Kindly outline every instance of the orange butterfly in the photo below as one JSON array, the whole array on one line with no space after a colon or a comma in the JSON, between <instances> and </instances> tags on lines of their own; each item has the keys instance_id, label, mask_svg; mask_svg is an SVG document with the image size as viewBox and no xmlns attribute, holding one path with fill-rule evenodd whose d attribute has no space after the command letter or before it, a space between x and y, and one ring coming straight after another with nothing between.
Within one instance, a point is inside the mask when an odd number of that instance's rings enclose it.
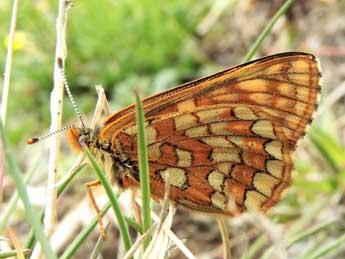
<instances>
[{"instance_id":1,"label":"orange butterfly","mask_svg":"<svg viewBox=\"0 0 345 259\"><path fill-rule=\"evenodd\" d=\"M146 119L146 125L151 191L152 198L159 200L164 198L164 183L167 178L171 186L169 198L174 204L196 211L219 214L234 215L246 211L266 211L278 202L282 193L291 183L291 173L293 166L291 157L297 142L306 132L306 127L311 123L313 114L316 109L320 90L321 71L317 59L311 54L292 52L265 57L174 88L143 100L143 106ZM82 139L88 146L103 168L110 180L122 189L139 187L137 136L135 121L135 106L132 105L117 112L105 119L103 127L99 130L93 131L87 128L71 129L71 142L76 143Z\"/></svg>"}]
</instances>

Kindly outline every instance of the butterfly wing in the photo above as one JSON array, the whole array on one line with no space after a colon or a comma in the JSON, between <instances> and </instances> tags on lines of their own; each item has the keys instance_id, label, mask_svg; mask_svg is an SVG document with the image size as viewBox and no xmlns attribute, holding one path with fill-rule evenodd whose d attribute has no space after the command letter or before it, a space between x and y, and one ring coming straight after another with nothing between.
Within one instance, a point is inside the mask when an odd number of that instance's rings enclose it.
<instances>
[{"instance_id":1,"label":"butterfly wing","mask_svg":"<svg viewBox=\"0 0 345 259\"><path fill-rule=\"evenodd\" d=\"M171 186L171 192L170 199L180 205L200 211L232 215L247 210L266 210L275 204L279 199L281 192L291 183L291 149L284 141L285 136L282 127L271 119L271 116L256 106L244 106L224 104L213 107L204 107L196 109L192 112L176 113L172 116L165 118L157 118L150 121L146 127L148 140L148 152L151 184L153 196L159 198L164 196L164 181L168 179ZM118 133L115 140L116 149L137 164L137 153L135 124Z\"/></svg>"},{"instance_id":2,"label":"butterfly wing","mask_svg":"<svg viewBox=\"0 0 345 259\"><path fill-rule=\"evenodd\" d=\"M316 58L310 54L295 52L290 52L270 56L238 66L198 80L193 81L143 100L144 109L146 118L162 115L168 115L175 112L191 111L197 107L224 103L251 104L265 108L283 126L287 136L293 146L303 133L310 122L316 107L320 90L319 82L321 75L320 67ZM135 119L135 107L132 105L108 117L104 122L104 129L101 135L105 139L111 138L116 131L132 123Z\"/></svg>"},{"instance_id":3,"label":"butterfly wing","mask_svg":"<svg viewBox=\"0 0 345 259\"><path fill-rule=\"evenodd\" d=\"M318 99L320 72L318 64L312 55L300 53L286 53L265 58L221 72L212 76L192 82L144 100L144 109L147 120L146 128L148 141L149 163L152 195L160 200L164 194L164 181L168 180L171 185L170 199L176 203L194 210L231 215L237 214L245 210L255 211L260 210L265 211L278 201L283 190L287 188L291 182L291 172L292 168L291 155L299 138L304 134L306 126L310 123ZM133 107L129 107L106 119L105 126L100 134L101 140L110 141L113 149L123 154L137 165L136 130Z\"/></svg>"}]
</instances>

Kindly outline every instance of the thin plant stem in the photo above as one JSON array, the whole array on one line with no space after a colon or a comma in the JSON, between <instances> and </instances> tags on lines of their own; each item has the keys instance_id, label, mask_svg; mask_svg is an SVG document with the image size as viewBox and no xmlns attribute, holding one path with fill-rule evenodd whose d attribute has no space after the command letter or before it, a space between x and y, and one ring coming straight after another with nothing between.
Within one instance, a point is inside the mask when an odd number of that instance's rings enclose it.
<instances>
[{"instance_id":1,"label":"thin plant stem","mask_svg":"<svg viewBox=\"0 0 345 259\"><path fill-rule=\"evenodd\" d=\"M147 146L146 133L144 123L145 119L144 117L144 113L141 101L138 92L136 92L136 115L137 131L138 141L137 139L139 162L140 184L141 193L143 204L142 203L143 217L143 231L146 232L150 228L151 222L150 189L148 158ZM149 245L150 239L146 239L144 245L145 248Z\"/></svg>"},{"instance_id":2,"label":"thin plant stem","mask_svg":"<svg viewBox=\"0 0 345 259\"><path fill-rule=\"evenodd\" d=\"M13 6L11 18L10 28L8 38L7 54L6 59L4 76L2 94L2 98L0 114L3 127L6 127L7 110L8 104L8 100L10 85L11 70L12 66L13 46L16 24L18 5L19 0L13 0ZM0 208L1 208L3 193L3 182L5 171L5 165L4 161L5 161L2 144L0 141L0 199Z\"/></svg>"},{"instance_id":3,"label":"thin plant stem","mask_svg":"<svg viewBox=\"0 0 345 259\"><path fill-rule=\"evenodd\" d=\"M0 252L0 259L11 258L17 255L17 251L13 250L9 251L3 252ZM29 255L31 251L32 250L26 249L24 249L21 251L25 254L23 255Z\"/></svg>"},{"instance_id":4,"label":"thin plant stem","mask_svg":"<svg viewBox=\"0 0 345 259\"><path fill-rule=\"evenodd\" d=\"M12 13L11 18L10 29L8 37L8 41L7 52L5 68L3 86L2 100L1 109L1 118L3 127L7 126L6 125L8 97L9 93L10 83L11 70L12 64L13 48L13 44L15 35L16 23L17 15L19 0L14 0L13 3Z\"/></svg>"},{"instance_id":5,"label":"thin plant stem","mask_svg":"<svg viewBox=\"0 0 345 259\"><path fill-rule=\"evenodd\" d=\"M124 259L129 259L134 256L135 253L140 246L144 243L146 239L150 237L157 226L159 224L155 223L150 226L150 227L132 246L129 251L128 251L124 257Z\"/></svg>"},{"instance_id":6,"label":"thin plant stem","mask_svg":"<svg viewBox=\"0 0 345 259\"><path fill-rule=\"evenodd\" d=\"M77 250L85 241L85 240L96 226L98 222L98 219L96 215L86 228L85 227L65 250L63 254L58 258L61 259L65 259L70 258L74 255ZM108 211L111 206L108 202L101 210L101 215L103 216Z\"/></svg>"},{"instance_id":7,"label":"thin plant stem","mask_svg":"<svg viewBox=\"0 0 345 259\"><path fill-rule=\"evenodd\" d=\"M231 259L231 255L230 244L228 228L224 219L218 218L217 221L221 234L223 246L224 255L223 258L226 259Z\"/></svg>"},{"instance_id":8,"label":"thin plant stem","mask_svg":"<svg viewBox=\"0 0 345 259\"><path fill-rule=\"evenodd\" d=\"M131 245L131 241L128 229L123 215L119 204L113 192L111 184L110 184L105 175L105 174L96 160L93 156L91 152L85 144L82 144L83 151L86 155L90 161L98 176L98 177L104 188L108 197L115 214L119 227L121 235L126 251L130 250Z\"/></svg>"},{"instance_id":9,"label":"thin plant stem","mask_svg":"<svg viewBox=\"0 0 345 259\"><path fill-rule=\"evenodd\" d=\"M245 56L242 60L242 64L243 63L250 61L261 46L263 42L271 31L273 27L282 15L285 14L290 7L294 1L295 0L287 0L276 13L271 19L256 40Z\"/></svg>"},{"instance_id":10,"label":"thin plant stem","mask_svg":"<svg viewBox=\"0 0 345 259\"><path fill-rule=\"evenodd\" d=\"M34 210L31 204L27 190L21 175L19 167L14 158L8 147L6 135L2 126L2 124L0 121L0 126L1 138L3 142L5 152L8 164L9 170L8 169L9 174L13 179L16 185L17 190L25 208L25 212L28 220L34 232L37 239L41 245L43 251L47 258L51 258L52 259L56 258L56 257L50 245L47 237L44 233L41 223Z\"/></svg>"},{"instance_id":11,"label":"thin plant stem","mask_svg":"<svg viewBox=\"0 0 345 259\"><path fill-rule=\"evenodd\" d=\"M2 213L0 219L0 235L2 234L7 224L10 217L16 208L19 197L18 191L16 191L12 196L6 207ZM35 166L29 171L30 172L25 174L24 183L26 186L28 183L31 179L35 171L38 160L36 157Z\"/></svg>"},{"instance_id":12,"label":"thin plant stem","mask_svg":"<svg viewBox=\"0 0 345 259\"><path fill-rule=\"evenodd\" d=\"M66 37L67 19L68 8L70 7L70 2L66 0L59 0L59 4L57 21L56 42L56 48L54 70L54 86L51 95L50 105L51 113L51 121L50 132L53 132L61 128L62 114L62 103L64 86L59 67L57 62L58 58L64 61L67 55ZM47 192L47 196L44 216L45 232L48 237L50 237L53 231L57 216L56 210L57 196L57 189L54 188L57 181L58 163L60 148L60 134L55 134L50 139L49 159L48 170ZM39 246L36 246L33 251L32 259L41 258L41 250Z\"/></svg>"}]
</instances>

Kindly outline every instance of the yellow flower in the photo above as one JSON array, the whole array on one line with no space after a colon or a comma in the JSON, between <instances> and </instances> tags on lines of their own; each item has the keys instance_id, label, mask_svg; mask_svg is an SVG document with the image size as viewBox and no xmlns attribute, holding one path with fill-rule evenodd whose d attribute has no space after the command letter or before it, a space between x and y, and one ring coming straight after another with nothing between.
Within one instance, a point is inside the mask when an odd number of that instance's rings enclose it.
<instances>
[{"instance_id":1,"label":"yellow flower","mask_svg":"<svg viewBox=\"0 0 345 259\"><path fill-rule=\"evenodd\" d=\"M15 32L13 44L13 51L14 51L18 50L23 49L24 45L27 41L27 34L25 32L21 31L16 31L18 32ZM8 47L9 35L6 35L4 42L4 44L6 48Z\"/></svg>"}]
</instances>

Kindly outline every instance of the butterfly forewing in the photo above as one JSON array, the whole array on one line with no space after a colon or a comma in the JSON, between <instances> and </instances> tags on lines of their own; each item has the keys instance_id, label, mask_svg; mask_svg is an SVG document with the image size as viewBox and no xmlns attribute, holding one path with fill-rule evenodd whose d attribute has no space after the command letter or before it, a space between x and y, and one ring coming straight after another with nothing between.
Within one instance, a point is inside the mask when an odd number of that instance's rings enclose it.
<instances>
[{"instance_id":1,"label":"butterfly forewing","mask_svg":"<svg viewBox=\"0 0 345 259\"><path fill-rule=\"evenodd\" d=\"M305 132L306 126L310 123L316 107L319 91L320 69L313 55L301 53L284 53L260 59L181 86L143 100L146 121L151 187L153 198L160 199L164 196L164 181L168 179L171 186L170 198L175 204L199 211L230 215L235 215L246 210L255 211L260 210L265 211L274 205L279 199L283 190L290 185L292 168L291 155L298 141ZM120 185L125 188L138 185L139 177L136 170L138 155L136 141L136 132L134 107L130 106L107 118L99 136L99 143L110 143L112 153L121 155L121 161L134 166L125 174L116 177L122 177ZM109 166L108 173L116 175L119 168Z\"/></svg>"}]
</instances>

